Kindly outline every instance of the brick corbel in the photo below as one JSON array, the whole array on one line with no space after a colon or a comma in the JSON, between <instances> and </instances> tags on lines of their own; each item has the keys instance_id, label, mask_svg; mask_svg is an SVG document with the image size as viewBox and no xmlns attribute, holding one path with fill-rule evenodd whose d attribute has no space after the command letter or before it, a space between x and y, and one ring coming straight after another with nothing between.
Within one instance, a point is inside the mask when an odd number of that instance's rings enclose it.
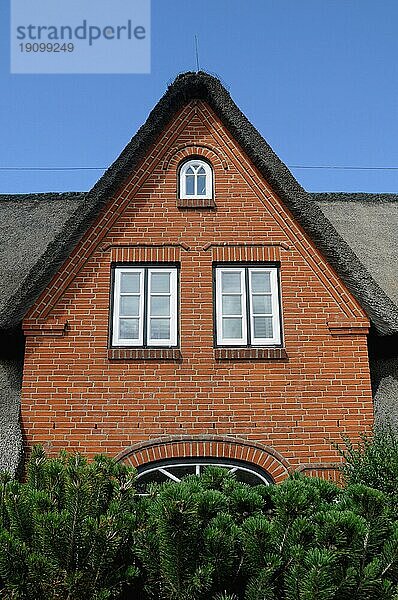
<instances>
[{"instance_id":1,"label":"brick corbel","mask_svg":"<svg viewBox=\"0 0 398 600\"><path fill-rule=\"evenodd\" d=\"M60 337L64 335L67 329L68 323L67 321L45 321L35 320L25 320L23 323L23 329L25 336L39 336L56 337Z\"/></svg>"},{"instance_id":2,"label":"brick corbel","mask_svg":"<svg viewBox=\"0 0 398 600\"><path fill-rule=\"evenodd\" d=\"M329 330L332 336L343 336L366 335L369 333L369 328L370 324L369 321L342 320L334 321L328 321L327 324Z\"/></svg>"}]
</instances>

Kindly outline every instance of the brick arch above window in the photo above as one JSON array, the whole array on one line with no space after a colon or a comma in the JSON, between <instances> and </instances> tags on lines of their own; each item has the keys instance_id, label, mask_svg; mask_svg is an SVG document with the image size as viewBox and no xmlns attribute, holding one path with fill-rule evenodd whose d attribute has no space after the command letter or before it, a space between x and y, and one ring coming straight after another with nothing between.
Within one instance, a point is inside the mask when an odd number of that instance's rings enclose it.
<instances>
[{"instance_id":1,"label":"brick arch above window","mask_svg":"<svg viewBox=\"0 0 398 600\"><path fill-rule=\"evenodd\" d=\"M292 470L291 466L283 456L272 448L257 442L226 436L207 435L197 436L169 436L138 443L127 448L117 455L116 460L130 464L136 468L147 463L168 459L185 458L213 458L229 460L243 461L254 465L267 472L274 482L278 483L285 479Z\"/></svg>"},{"instance_id":2,"label":"brick arch above window","mask_svg":"<svg viewBox=\"0 0 398 600\"><path fill-rule=\"evenodd\" d=\"M210 162L213 167L219 167L225 170L229 169L229 162L223 151L217 148L207 145L184 144L179 146L171 148L164 158L162 166L163 170L176 169L181 162L192 157L202 158Z\"/></svg>"}]
</instances>

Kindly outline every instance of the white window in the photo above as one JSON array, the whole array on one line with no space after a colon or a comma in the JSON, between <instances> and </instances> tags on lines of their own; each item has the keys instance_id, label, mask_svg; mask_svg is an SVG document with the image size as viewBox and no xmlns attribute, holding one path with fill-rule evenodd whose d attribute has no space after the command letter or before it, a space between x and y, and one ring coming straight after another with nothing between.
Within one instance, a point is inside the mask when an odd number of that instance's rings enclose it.
<instances>
[{"instance_id":1,"label":"white window","mask_svg":"<svg viewBox=\"0 0 398 600\"><path fill-rule=\"evenodd\" d=\"M137 491L142 494L147 493L147 486L153 483L163 483L169 481L180 482L185 476L200 475L209 467L214 466L223 468L233 475L236 480L249 485L269 485L273 482L269 475L261 469L251 464L239 461L217 458L188 458L179 460L180 459L160 461L139 467L137 477Z\"/></svg>"},{"instance_id":2,"label":"white window","mask_svg":"<svg viewBox=\"0 0 398 600\"><path fill-rule=\"evenodd\" d=\"M272 346L281 344L280 310L278 276L278 269L274 267L266 267L222 266L216 268L216 337L217 345L224 346Z\"/></svg>"},{"instance_id":3,"label":"white window","mask_svg":"<svg viewBox=\"0 0 398 600\"><path fill-rule=\"evenodd\" d=\"M154 267L115 267L114 282L112 332L112 346L153 347L169 347L177 345L177 267L162 268Z\"/></svg>"},{"instance_id":4,"label":"white window","mask_svg":"<svg viewBox=\"0 0 398 600\"><path fill-rule=\"evenodd\" d=\"M200 160L189 160L181 166L179 175L180 179L180 198L185 199L195 198L204 199L209 199L213 197L213 175L211 166L207 162Z\"/></svg>"}]
</instances>

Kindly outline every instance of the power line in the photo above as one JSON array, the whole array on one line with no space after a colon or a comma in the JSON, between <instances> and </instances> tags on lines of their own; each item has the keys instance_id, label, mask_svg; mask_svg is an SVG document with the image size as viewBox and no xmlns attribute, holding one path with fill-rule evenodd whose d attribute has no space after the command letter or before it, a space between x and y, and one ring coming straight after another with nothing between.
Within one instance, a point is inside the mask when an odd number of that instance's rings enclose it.
<instances>
[{"instance_id":1,"label":"power line","mask_svg":"<svg viewBox=\"0 0 398 600\"><path fill-rule=\"evenodd\" d=\"M355 166L347 166L325 165L288 165L288 167L294 169L294 168L301 169L325 169L346 170L398 170L398 167L377 167Z\"/></svg>"},{"instance_id":2,"label":"power line","mask_svg":"<svg viewBox=\"0 0 398 600\"><path fill-rule=\"evenodd\" d=\"M381 170L382 171L398 171L398 167L380 167L358 166L324 165L286 165L292 169L313 169L336 170L352 170L375 171ZM12 166L8 167L0 167L0 171L41 171L45 172L60 171L105 171L109 167L29 167L31 166L23 167L17 167Z\"/></svg>"},{"instance_id":3,"label":"power line","mask_svg":"<svg viewBox=\"0 0 398 600\"><path fill-rule=\"evenodd\" d=\"M0 167L0 171L75 171L96 170L105 170L109 167Z\"/></svg>"}]
</instances>

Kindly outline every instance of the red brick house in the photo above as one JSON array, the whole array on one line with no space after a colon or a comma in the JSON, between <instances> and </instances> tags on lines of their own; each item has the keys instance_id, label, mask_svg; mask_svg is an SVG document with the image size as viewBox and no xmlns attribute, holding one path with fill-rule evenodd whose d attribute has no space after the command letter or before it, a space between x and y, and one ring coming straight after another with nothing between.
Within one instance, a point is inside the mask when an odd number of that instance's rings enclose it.
<instances>
[{"instance_id":1,"label":"red brick house","mask_svg":"<svg viewBox=\"0 0 398 600\"><path fill-rule=\"evenodd\" d=\"M388 282L387 272L396 259L393 250L388 257L378 256L381 272L361 253L368 240L343 229L359 205L389 212L389 222L396 218L396 196L319 195L307 193L239 110L218 80L204 73L188 73L178 77L116 161L88 194L44 194L0 197L3 233L2 263L3 289L1 303L0 448L3 468L15 469L21 455L21 429L25 449L41 442L53 454L63 447L90 455L103 451L137 466L142 480L176 478L187 472L199 472L202 465L213 461L231 467L242 480L279 481L293 470L332 477L339 458L333 444L344 434L355 437L373 424L373 396L383 387L383 396L378 399L379 412L387 410L395 389L394 337L398 331L398 312L394 296L395 277ZM20 365L23 357L23 378L20 386Z\"/></svg>"}]
</instances>

